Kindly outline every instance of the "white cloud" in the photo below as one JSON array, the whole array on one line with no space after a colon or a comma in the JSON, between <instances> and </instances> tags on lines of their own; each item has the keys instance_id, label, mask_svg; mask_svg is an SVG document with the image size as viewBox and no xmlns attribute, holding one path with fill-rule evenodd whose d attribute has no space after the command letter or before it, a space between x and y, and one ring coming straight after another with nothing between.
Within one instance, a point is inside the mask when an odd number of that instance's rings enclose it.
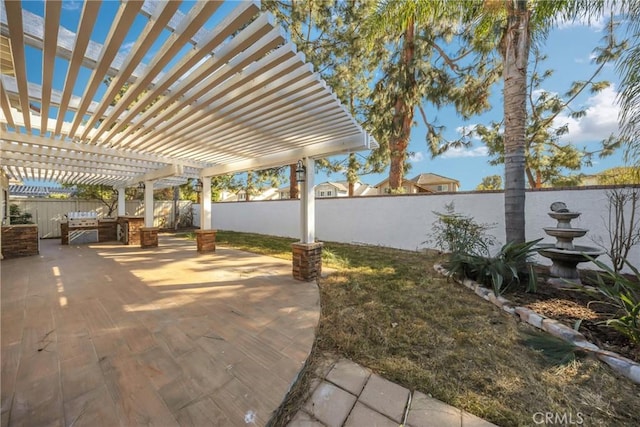
<instances>
[{"instance_id":1,"label":"white cloud","mask_svg":"<svg viewBox=\"0 0 640 427\"><path fill-rule=\"evenodd\" d=\"M420 162L424 160L424 155L422 152L418 151L419 152L416 152L409 154L408 159L409 162L414 163Z\"/></svg>"},{"instance_id":2,"label":"white cloud","mask_svg":"<svg viewBox=\"0 0 640 427\"><path fill-rule=\"evenodd\" d=\"M444 153L439 157L443 158L452 158L475 157L484 157L488 155L488 148L485 146L479 146L481 147L471 148L459 147L451 148Z\"/></svg>"},{"instance_id":3,"label":"white cloud","mask_svg":"<svg viewBox=\"0 0 640 427\"><path fill-rule=\"evenodd\" d=\"M461 137L465 136L468 139L477 141L481 141L480 137L479 136L475 130L477 125L478 124L469 124L469 125L457 127L455 130L460 136Z\"/></svg>"},{"instance_id":4,"label":"white cloud","mask_svg":"<svg viewBox=\"0 0 640 427\"><path fill-rule=\"evenodd\" d=\"M606 138L612 134L619 134L618 120L619 108L616 101L617 93L612 85L611 86L588 98L585 109L586 113L584 117L577 119L572 118L566 115L560 115L554 121L554 125L558 127L568 124L569 132L561 137L561 141L576 143L596 142Z\"/></svg>"},{"instance_id":5,"label":"white cloud","mask_svg":"<svg viewBox=\"0 0 640 427\"><path fill-rule=\"evenodd\" d=\"M136 42L128 42L123 44L122 44L119 51L120 52L124 54L128 54L133 46L134 46Z\"/></svg>"},{"instance_id":6,"label":"white cloud","mask_svg":"<svg viewBox=\"0 0 640 427\"><path fill-rule=\"evenodd\" d=\"M573 20L569 20L557 19L557 28L561 30L574 28L579 27L588 27L597 32L602 31L605 27L607 22L608 16L601 16L597 17L581 17L578 19Z\"/></svg>"},{"instance_id":7,"label":"white cloud","mask_svg":"<svg viewBox=\"0 0 640 427\"><path fill-rule=\"evenodd\" d=\"M67 11L72 11L79 10L81 6L80 2L75 0L71 0L69 1L63 1L62 5L62 9L66 10Z\"/></svg>"}]
</instances>

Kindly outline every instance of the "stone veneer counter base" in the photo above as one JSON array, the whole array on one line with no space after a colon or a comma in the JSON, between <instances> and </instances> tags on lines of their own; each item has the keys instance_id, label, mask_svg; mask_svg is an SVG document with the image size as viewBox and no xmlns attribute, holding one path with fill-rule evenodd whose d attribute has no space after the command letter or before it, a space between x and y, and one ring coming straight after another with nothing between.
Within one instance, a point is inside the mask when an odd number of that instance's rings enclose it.
<instances>
[{"instance_id":1,"label":"stone veneer counter base","mask_svg":"<svg viewBox=\"0 0 640 427\"><path fill-rule=\"evenodd\" d=\"M36 255L39 255L39 246L38 227L34 224L16 224L1 227L1 252L2 258L12 258Z\"/></svg>"}]
</instances>

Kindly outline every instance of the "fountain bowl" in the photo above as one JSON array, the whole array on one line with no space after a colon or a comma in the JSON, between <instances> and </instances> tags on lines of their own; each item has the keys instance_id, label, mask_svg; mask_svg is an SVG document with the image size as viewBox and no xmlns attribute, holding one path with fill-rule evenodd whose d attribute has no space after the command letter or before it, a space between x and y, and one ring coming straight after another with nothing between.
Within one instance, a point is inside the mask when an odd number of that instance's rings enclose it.
<instances>
[{"instance_id":1,"label":"fountain bowl","mask_svg":"<svg viewBox=\"0 0 640 427\"><path fill-rule=\"evenodd\" d=\"M541 256L551 259L553 262L550 268L550 273L553 277L563 279L561 280L550 280L550 283L561 286L565 283L581 284L579 273L577 269L577 264L591 261L606 252L594 247L576 245L572 250L558 248L555 244L539 244L536 249Z\"/></svg>"},{"instance_id":2,"label":"fountain bowl","mask_svg":"<svg viewBox=\"0 0 640 427\"><path fill-rule=\"evenodd\" d=\"M590 256L593 260L606 252L604 251L593 247L585 246L574 246L574 250L568 250L555 247L555 244L537 244L537 250L540 255L553 260L559 260L565 262L575 262L576 264L591 261Z\"/></svg>"},{"instance_id":3,"label":"fountain bowl","mask_svg":"<svg viewBox=\"0 0 640 427\"><path fill-rule=\"evenodd\" d=\"M582 214L579 212L548 212L548 215L552 218L558 221L557 228L572 228L570 221L580 216Z\"/></svg>"},{"instance_id":4,"label":"fountain bowl","mask_svg":"<svg viewBox=\"0 0 640 427\"><path fill-rule=\"evenodd\" d=\"M575 248L572 242L574 238L584 236L588 231L587 229L573 228L567 228L545 227L544 230L549 236L556 237L557 241L555 245L556 248L567 250L574 250Z\"/></svg>"}]
</instances>

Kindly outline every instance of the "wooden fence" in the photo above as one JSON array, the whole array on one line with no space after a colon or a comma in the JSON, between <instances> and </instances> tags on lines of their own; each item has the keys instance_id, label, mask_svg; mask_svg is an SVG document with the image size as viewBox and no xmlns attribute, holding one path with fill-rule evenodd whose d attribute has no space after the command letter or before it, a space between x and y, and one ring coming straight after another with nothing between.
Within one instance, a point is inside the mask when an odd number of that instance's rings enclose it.
<instances>
[{"instance_id":1,"label":"wooden fence","mask_svg":"<svg viewBox=\"0 0 640 427\"><path fill-rule=\"evenodd\" d=\"M99 219L108 216L108 208L98 200L89 200L33 199L13 199L9 198L10 205L17 205L21 211L32 214L32 221L38 225L40 238L55 238L60 237L60 222L68 212L75 212L80 211L85 212L92 211L97 213ZM154 206L154 226L162 228L175 228L174 201L155 201ZM180 227L192 226L192 201L177 201ZM144 216L144 206L142 201L126 201L125 212L129 215ZM117 215L117 206L112 215Z\"/></svg>"}]
</instances>

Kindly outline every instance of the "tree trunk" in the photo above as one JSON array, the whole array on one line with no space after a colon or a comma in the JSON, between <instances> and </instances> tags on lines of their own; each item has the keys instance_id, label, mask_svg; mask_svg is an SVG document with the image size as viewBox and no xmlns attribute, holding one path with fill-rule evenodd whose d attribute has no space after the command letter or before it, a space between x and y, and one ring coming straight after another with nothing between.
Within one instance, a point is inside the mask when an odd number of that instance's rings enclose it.
<instances>
[{"instance_id":1,"label":"tree trunk","mask_svg":"<svg viewBox=\"0 0 640 427\"><path fill-rule=\"evenodd\" d=\"M298 165L294 163L289 165L290 171L290 175L289 179L290 183L290 199L297 199L298 197L298 193L299 189L298 187L296 171Z\"/></svg>"},{"instance_id":2,"label":"tree trunk","mask_svg":"<svg viewBox=\"0 0 640 427\"><path fill-rule=\"evenodd\" d=\"M174 186L173 189L173 201L174 223L174 230L178 230L179 221L180 215L178 204L180 190L179 186Z\"/></svg>"},{"instance_id":3,"label":"tree trunk","mask_svg":"<svg viewBox=\"0 0 640 427\"><path fill-rule=\"evenodd\" d=\"M529 20L530 16L526 0L519 0L515 2L508 2L508 20L507 27L502 44L502 51L504 62L504 93L505 137L504 141L505 147L505 229L507 242L525 242L525 144L527 77L527 69L530 46Z\"/></svg>"},{"instance_id":4,"label":"tree trunk","mask_svg":"<svg viewBox=\"0 0 640 427\"><path fill-rule=\"evenodd\" d=\"M534 177L532 170L528 167L525 166L525 170L527 182L530 188L537 188L536 186L536 182L537 178ZM536 170L536 176L539 176L538 172Z\"/></svg>"},{"instance_id":5,"label":"tree trunk","mask_svg":"<svg viewBox=\"0 0 640 427\"><path fill-rule=\"evenodd\" d=\"M389 186L392 191L396 191L401 187L404 174L404 164L413 120L414 106L407 101L415 91L416 85L413 63L415 53L414 30L414 22L412 18L405 29L401 61L406 74L406 86L403 92L396 95L392 125L393 128L389 143L390 157Z\"/></svg>"},{"instance_id":6,"label":"tree trunk","mask_svg":"<svg viewBox=\"0 0 640 427\"><path fill-rule=\"evenodd\" d=\"M349 158L347 175L348 187L348 196L353 198L355 190L355 184L358 180L357 169L358 169L357 165L356 154L354 153L350 153Z\"/></svg>"}]
</instances>

